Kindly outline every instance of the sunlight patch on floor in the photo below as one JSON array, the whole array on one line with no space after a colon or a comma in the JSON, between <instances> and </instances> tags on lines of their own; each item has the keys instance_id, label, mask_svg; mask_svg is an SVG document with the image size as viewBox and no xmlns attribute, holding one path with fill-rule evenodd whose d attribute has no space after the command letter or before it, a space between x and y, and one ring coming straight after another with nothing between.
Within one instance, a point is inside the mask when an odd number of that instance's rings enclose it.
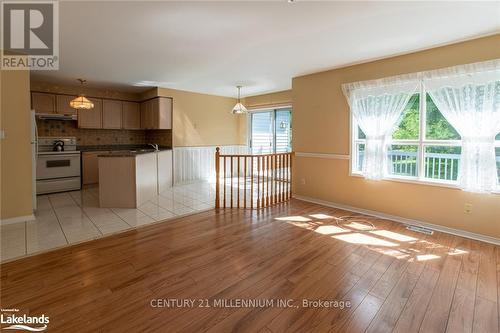
<instances>
[{"instance_id":1,"label":"sunlight patch on floor","mask_svg":"<svg viewBox=\"0 0 500 333\"><path fill-rule=\"evenodd\" d=\"M318 219L329 219L333 218L333 217L329 215L323 214L319 213L321 214L313 214L309 215L310 217Z\"/></svg>"},{"instance_id":2,"label":"sunlight patch on floor","mask_svg":"<svg viewBox=\"0 0 500 333\"><path fill-rule=\"evenodd\" d=\"M344 229L337 226L329 225L322 225L324 226L320 226L313 230L315 231L315 232L326 235L332 234L336 234L341 233L350 232L350 230Z\"/></svg>"},{"instance_id":3,"label":"sunlight patch on floor","mask_svg":"<svg viewBox=\"0 0 500 333\"><path fill-rule=\"evenodd\" d=\"M310 224L306 222L302 222L286 221L290 224L301 228L308 229L312 229L313 226Z\"/></svg>"},{"instance_id":4,"label":"sunlight patch on floor","mask_svg":"<svg viewBox=\"0 0 500 333\"><path fill-rule=\"evenodd\" d=\"M436 259L440 258L440 256L433 254L427 254L425 255L417 255L417 257L416 257L418 261L425 261L429 260Z\"/></svg>"},{"instance_id":5,"label":"sunlight patch on floor","mask_svg":"<svg viewBox=\"0 0 500 333\"><path fill-rule=\"evenodd\" d=\"M398 246L399 244L388 241L383 240L378 238L363 234L359 233L351 233L353 234L348 234L332 236L333 238L355 244L371 245L378 246L384 246L391 247Z\"/></svg>"},{"instance_id":6,"label":"sunlight patch on floor","mask_svg":"<svg viewBox=\"0 0 500 333\"><path fill-rule=\"evenodd\" d=\"M281 217L275 218L275 220L284 221L301 222L303 222L312 221L312 220L306 217L300 216L288 216L286 217Z\"/></svg>"},{"instance_id":7,"label":"sunlight patch on floor","mask_svg":"<svg viewBox=\"0 0 500 333\"><path fill-rule=\"evenodd\" d=\"M347 224L343 224L343 226L344 226L358 230L363 231L367 231L375 229L372 225L367 224L360 222L354 222L354 221Z\"/></svg>"},{"instance_id":8,"label":"sunlight patch on floor","mask_svg":"<svg viewBox=\"0 0 500 333\"><path fill-rule=\"evenodd\" d=\"M384 230L377 230L373 231L369 231L370 233L387 238L389 238L397 241L406 242L417 241L417 239L413 237L408 236L398 233L390 231Z\"/></svg>"},{"instance_id":9,"label":"sunlight patch on floor","mask_svg":"<svg viewBox=\"0 0 500 333\"><path fill-rule=\"evenodd\" d=\"M453 249L446 254L451 255L457 255L466 254L470 252L464 250L458 249Z\"/></svg>"},{"instance_id":10,"label":"sunlight patch on floor","mask_svg":"<svg viewBox=\"0 0 500 333\"><path fill-rule=\"evenodd\" d=\"M295 226L337 239L348 243L362 245L369 247L373 251L402 260L406 260L410 262L432 260L441 258L447 255L458 255L467 254L468 252L464 250L451 248L438 243L392 231L378 228L368 220L364 221L362 216L345 216L339 217L321 213L315 213L304 216L289 216L274 218L277 220L284 221ZM413 244L406 248L404 244Z\"/></svg>"}]
</instances>

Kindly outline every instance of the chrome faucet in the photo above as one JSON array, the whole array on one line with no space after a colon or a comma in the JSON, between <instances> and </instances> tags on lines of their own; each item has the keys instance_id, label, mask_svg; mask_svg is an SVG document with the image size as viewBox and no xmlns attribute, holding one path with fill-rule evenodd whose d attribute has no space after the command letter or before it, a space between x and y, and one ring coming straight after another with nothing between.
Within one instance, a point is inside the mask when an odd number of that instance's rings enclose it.
<instances>
[{"instance_id":1,"label":"chrome faucet","mask_svg":"<svg viewBox=\"0 0 500 333\"><path fill-rule=\"evenodd\" d=\"M157 144L153 144L149 143L148 145L153 147L155 150L155 151L159 151L159 145Z\"/></svg>"}]
</instances>

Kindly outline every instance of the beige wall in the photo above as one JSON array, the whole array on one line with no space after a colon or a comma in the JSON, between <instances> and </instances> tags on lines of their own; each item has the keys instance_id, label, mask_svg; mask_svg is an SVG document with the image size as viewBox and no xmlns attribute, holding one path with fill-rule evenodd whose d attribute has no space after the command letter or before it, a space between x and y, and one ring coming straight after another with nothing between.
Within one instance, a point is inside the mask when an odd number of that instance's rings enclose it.
<instances>
[{"instance_id":1,"label":"beige wall","mask_svg":"<svg viewBox=\"0 0 500 333\"><path fill-rule=\"evenodd\" d=\"M368 181L362 178L349 176L349 160L297 157L295 165L295 193L328 201L381 212L500 238L500 194L482 195L468 193L455 189L390 181ZM349 154L349 108L341 90L341 83L380 78L389 76L493 59L500 58L500 34L488 37L382 60L295 78L292 83L294 152L302 152L340 154ZM472 214L464 214L464 207L466 203L472 204Z\"/></svg>"},{"instance_id":2,"label":"beige wall","mask_svg":"<svg viewBox=\"0 0 500 333\"><path fill-rule=\"evenodd\" d=\"M28 71L14 70L12 71L1 71L1 112L1 119L0 128L5 131L5 139L0 140L0 154L1 172L0 176L1 198L0 216L2 220L16 217L32 215L32 177L31 144L30 100L29 89L30 83Z\"/></svg>"},{"instance_id":3,"label":"beige wall","mask_svg":"<svg viewBox=\"0 0 500 333\"><path fill-rule=\"evenodd\" d=\"M245 115L234 115L230 113L236 102L236 99L232 98L210 95L177 90L165 88L158 88L156 94L159 96L169 97L173 98L173 147L180 147L195 146L228 145L245 144L246 136ZM152 97L150 92L149 96Z\"/></svg>"},{"instance_id":4,"label":"beige wall","mask_svg":"<svg viewBox=\"0 0 500 333\"><path fill-rule=\"evenodd\" d=\"M272 93L247 97L243 99L243 102L246 107L250 109L255 108L261 108L277 106L284 105L290 105L292 102L292 90L283 91Z\"/></svg>"}]
</instances>

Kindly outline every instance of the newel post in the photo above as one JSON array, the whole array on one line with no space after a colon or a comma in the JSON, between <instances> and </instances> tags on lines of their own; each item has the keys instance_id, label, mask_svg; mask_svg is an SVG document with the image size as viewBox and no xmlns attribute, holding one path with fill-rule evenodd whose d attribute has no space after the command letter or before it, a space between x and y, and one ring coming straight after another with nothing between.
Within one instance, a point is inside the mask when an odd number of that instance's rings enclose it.
<instances>
[{"instance_id":1,"label":"newel post","mask_svg":"<svg viewBox=\"0 0 500 333\"><path fill-rule=\"evenodd\" d=\"M220 207L220 148L216 146L215 159L215 171L216 173L215 178L216 183L215 204L215 208L217 211Z\"/></svg>"}]
</instances>

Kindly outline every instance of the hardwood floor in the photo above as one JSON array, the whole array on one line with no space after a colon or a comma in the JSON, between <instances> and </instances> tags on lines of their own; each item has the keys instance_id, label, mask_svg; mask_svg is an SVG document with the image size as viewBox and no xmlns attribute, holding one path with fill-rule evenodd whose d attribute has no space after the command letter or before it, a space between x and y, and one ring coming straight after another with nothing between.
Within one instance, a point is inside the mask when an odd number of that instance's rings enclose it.
<instances>
[{"instance_id":1,"label":"hardwood floor","mask_svg":"<svg viewBox=\"0 0 500 333\"><path fill-rule=\"evenodd\" d=\"M499 318L500 248L493 245L441 233L430 236L406 230L403 225L304 202L293 199L290 203L260 211L225 210L217 214L211 211L138 229L90 242L18 260L1 265L1 309L18 308L21 313L49 316L48 332L275 332L498 332ZM350 307L303 307L303 299L349 301ZM195 299L193 306L153 307L150 302ZM274 300L274 304L261 307L231 307L239 300ZM277 299L294 301L291 307L276 306ZM333 217L350 216L338 222Z\"/></svg>"}]
</instances>

